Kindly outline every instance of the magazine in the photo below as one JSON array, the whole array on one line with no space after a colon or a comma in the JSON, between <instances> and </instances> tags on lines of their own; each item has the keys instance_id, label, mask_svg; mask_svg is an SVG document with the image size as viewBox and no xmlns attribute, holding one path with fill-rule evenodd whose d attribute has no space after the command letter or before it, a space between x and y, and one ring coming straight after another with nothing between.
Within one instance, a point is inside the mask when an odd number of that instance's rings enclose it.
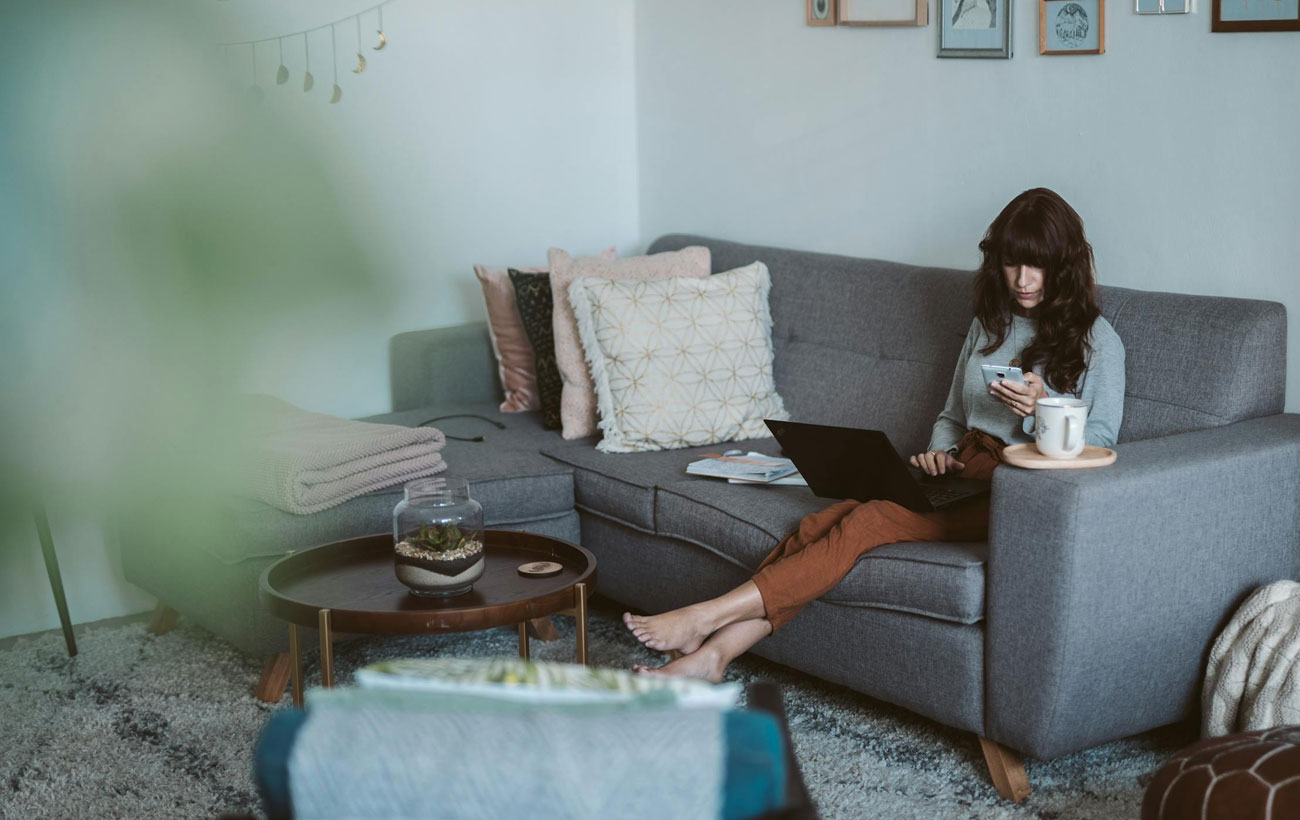
<instances>
[{"instance_id":1,"label":"magazine","mask_svg":"<svg viewBox=\"0 0 1300 820\"><path fill-rule=\"evenodd\" d=\"M769 483L796 473L796 469L789 459L769 456L759 453L752 452L741 456L725 456L717 454L709 454L704 458L690 463L686 469L687 474L728 479L743 483Z\"/></svg>"},{"instance_id":2,"label":"magazine","mask_svg":"<svg viewBox=\"0 0 1300 820\"><path fill-rule=\"evenodd\" d=\"M808 486L807 482L798 471L769 481L758 481L741 478L728 478L728 483L739 484L764 484L775 485ZM789 459L775 457L754 452L746 453L746 458L760 458L772 461L779 461L792 464Z\"/></svg>"}]
</instances>

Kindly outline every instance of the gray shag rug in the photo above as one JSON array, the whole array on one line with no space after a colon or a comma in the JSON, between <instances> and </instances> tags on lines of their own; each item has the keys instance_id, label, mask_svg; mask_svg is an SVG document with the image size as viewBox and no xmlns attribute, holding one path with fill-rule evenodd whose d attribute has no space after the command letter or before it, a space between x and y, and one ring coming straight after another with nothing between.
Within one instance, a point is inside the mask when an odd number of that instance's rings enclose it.
<instances>
[{"instance_id":1,"label":"gray shag rug","mask_svg":"<svg viewBox=\"0 0 1300 820\"><path fill-rule=\"evenodd\" d=\"M170 634L151 636L142 621L88 628L79 639L80 655L68 659L58 632L20 639L0 654L0 818L77 817L87 816L137 818L211 817L221 813L260 813L251 773L253 743L272 711L290 706L287 694L279 705L262 704L250 695L262 664L183 619ZM1178 748L1194 739L1194 727L1169 727L1051 761L1026 763L1033 794L1019 807L1002 801L991 786L976 738L843 688L748 656L732 666L728 678L743 682L771 680L783 687L797 758L822 818L838 818L1139 818L1142 790L1151 773ZM517 638L512 628L451 635L358 639L335 645L336 682L346 684L357 666L393 657L513 655ZM624 631L615 610L597 606L590 619L590 659L593 664L622 667L661 659L636 644ZM572 619L556 618L562 638L550 643L534 642L534 658L572 661ZM309 684L318 679L315 655L307 656L305 673Z\"/></svg>"}]
</instances>

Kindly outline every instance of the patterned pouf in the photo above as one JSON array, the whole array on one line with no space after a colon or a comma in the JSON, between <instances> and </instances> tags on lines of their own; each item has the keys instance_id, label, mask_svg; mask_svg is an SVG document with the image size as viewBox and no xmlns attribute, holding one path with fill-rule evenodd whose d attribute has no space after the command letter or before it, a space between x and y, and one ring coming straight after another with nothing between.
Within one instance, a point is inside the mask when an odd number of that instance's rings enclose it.
<instances>
[{"instance_id":1,"label":"patterned pouf","mask_svg":"<svg viewBox=\"0 0 1300 820\"><path fill-rule=\"evenodd\" d=\"M1146 791L1142 809L1142 820L1228 820L1281 820L1300 817L1300 725L1248 732L1203 740L1182 750L1159 770Z\"/></svg>"}]
</instances>

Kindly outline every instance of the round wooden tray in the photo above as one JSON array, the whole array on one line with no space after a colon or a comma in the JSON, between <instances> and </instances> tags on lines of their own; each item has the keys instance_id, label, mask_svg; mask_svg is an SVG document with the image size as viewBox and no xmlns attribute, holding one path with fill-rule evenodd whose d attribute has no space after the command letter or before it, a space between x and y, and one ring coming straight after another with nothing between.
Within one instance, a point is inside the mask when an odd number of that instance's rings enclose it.
<instances>
[{"instance_id":1,"label":"round wooden tray","mask_svg":"<svg viewBox=\"0 0 1300 820\"><path fill-rule=\"evenodd\" d=\"M1080 455L1072 459L1060 459L1042 455L1034 444L1017 444L1008 446L1002 452L1002 457L1005 462L1014 466L1032 469L1085 469L1105 466L1114 463L1117 458L1117 453L1109 448L1090 446L1086 446Z\"/></svg>"},{"instance_id":2,"label":"round wooden tray","mask_svg":"<svg viewBox=\"0 0 1300 820\"><path fill-rule=\"evenodd\" d=\"M596 559L588 550L561 540L527 532L485 530L486 568L470 592L444 599L412 596L394 575L392 534L384 533L315 547L283 558L266 569L261 578L261 592L272 614L303 626L316 627L320 609L330 609L333 628L339 632L381 634L410 634L463 631L516 624L573 608L575 583L595 584ZM564 567L558 574L543 578L525 578L516 571L519 564L550 560Z\"/></svg>"}]
</instances>

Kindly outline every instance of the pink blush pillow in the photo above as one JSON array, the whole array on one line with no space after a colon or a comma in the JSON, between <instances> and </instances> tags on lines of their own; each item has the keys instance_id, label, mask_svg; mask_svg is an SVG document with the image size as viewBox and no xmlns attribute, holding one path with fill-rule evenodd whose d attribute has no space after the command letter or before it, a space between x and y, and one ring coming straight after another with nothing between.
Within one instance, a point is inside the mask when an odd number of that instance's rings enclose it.
<instances>
[{"instance_id":1,"label":"pink blush pillow","mask_svg":"<svg viewBox=\"0 0 1300 820\"><path fill-rule=\"evenodd\" d=\"M568 294L569 285L577 278L632 279L703 278L710 275L711 255L708 247L692 246L677 251L619 259L596 257L573 257L563 250L553 248L548 253L551 285L554 303L553 314L555 353L562 380L561 411L563 439L574 439L594 435L597 431L597 404L595 392L579 337L576 318Z\"/></svg>"},{"instance_id":2,"label":"pink blush pillow","mask_svg":"<svg viewBox=\"0 0 1300 820\"><path fill-rule=\"evenodd\" d=\"M488 318L489 332L493 352L498 362L498 374L506 397L499 408L502 412L519 412L539 409L540 405L534 361L534 351L526 335L518 312L514 291L505 267L500 268L475 265L474 270L482 288ZM520 268L520 270L532 273L546 273L546 268Z\"/></svg>"},{"instance_id":3,"label":"pink blush pillow","mask_svg":"<svg viewBox=\"0 0 1300 820\"><path fill-rule=\"evenodd\" d=\"M498 362L498 373L505 397L499 408L502 412L520 412L541 409L535 367L535 354L526 334L517 307L514 289L508 275L508 268L474 265L474 271L482 287L489 328L489 334L493 352ZM616 248L611 246L600 253L599 258L612 260L616 258ZM515 268L527 273L548 273L545 267Z\"/></svg>"}]
</instances>

